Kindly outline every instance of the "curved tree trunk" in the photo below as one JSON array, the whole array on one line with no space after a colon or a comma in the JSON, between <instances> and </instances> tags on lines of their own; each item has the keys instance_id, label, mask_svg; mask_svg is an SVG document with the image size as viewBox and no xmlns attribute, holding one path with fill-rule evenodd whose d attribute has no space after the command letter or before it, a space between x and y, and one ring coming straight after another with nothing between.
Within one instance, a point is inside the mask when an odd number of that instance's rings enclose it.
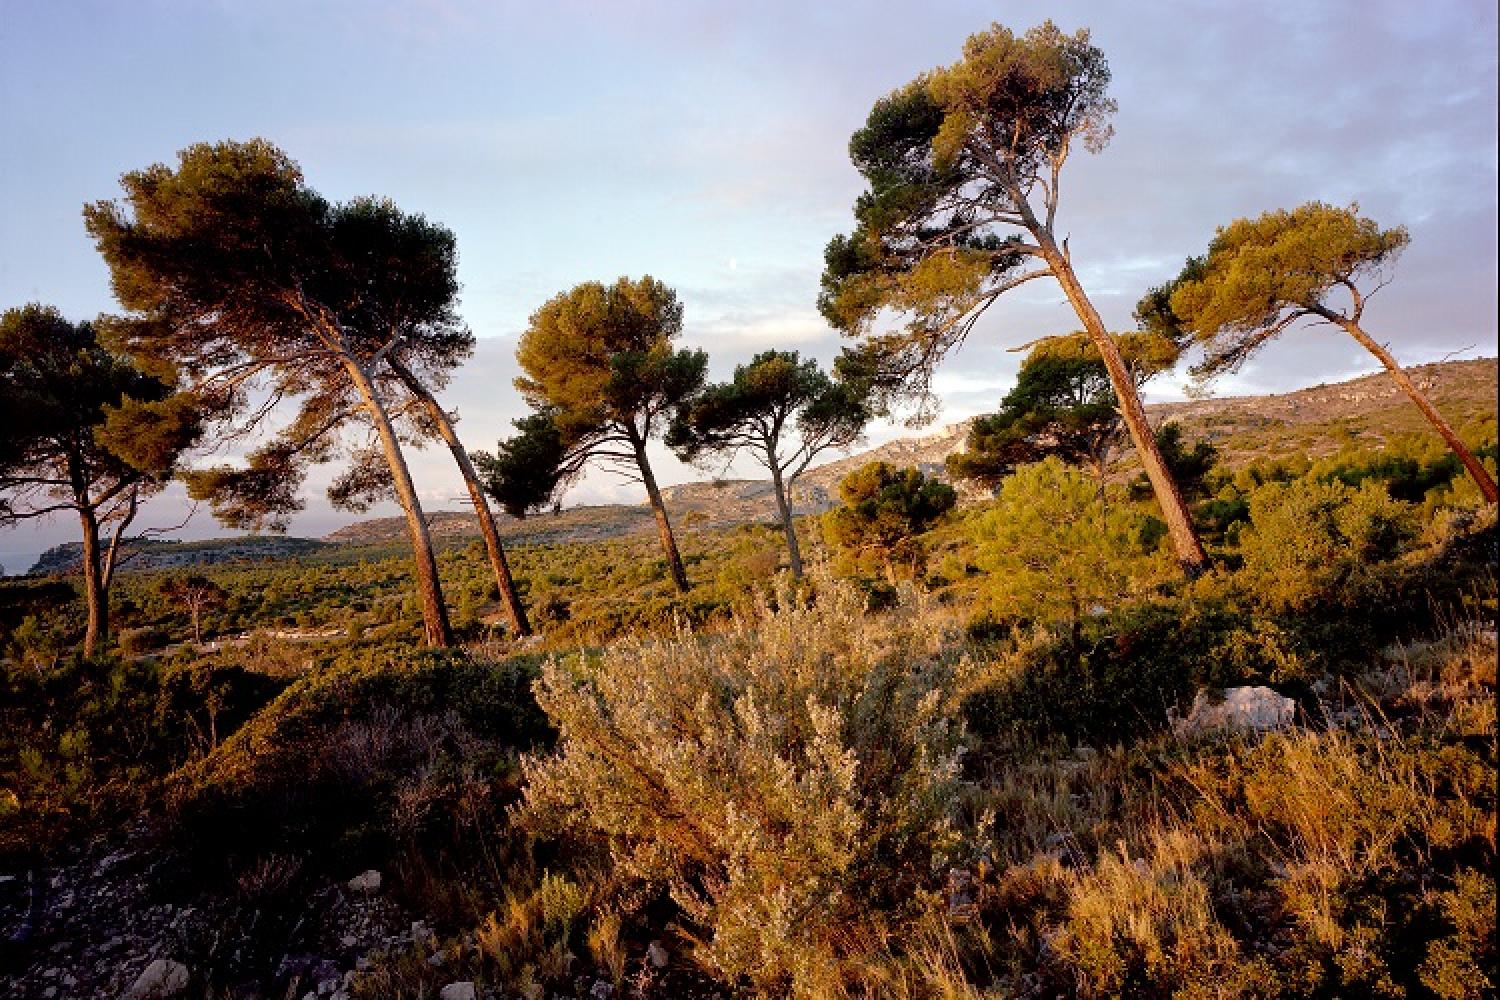
<instances>
[{"instance_id":1,"label":"curved tree trunk","mask_svg":"<svg viewBox=\"0 0 1500 1000\"><path fill-rule=\"evenodd\" d=\"M87 623L83 646L84 657L92 656L107 643L109 630L108 592L104 585L100 552L98 522L93 508L85 504L79 510L82 527L82 565L85 583L85 598L87 610Z\"/></svg>"},{"instance_id":2,"label":"curved tree trunk","mask_svg":"<svg viewBox=\"0 0 1500 1000\"><path fill-rule=\"evenodd\" d=\"M796 532L792 508L786 485L783 481L781 468L772 449L769 463L778 510L789 552L790 568L794 578L801 579L805 573Z\"/></svg>"},{"instance_id":3,"label":"curved tree trunk","mask_svg":"<svg viewBox=\"0 0 1500 1000\"><path fill-rule=\"evenodd\" d=\"M665 507L647 456L644 443L632 428L629 434L638 465L656 521L660 540L667 560L669 572L679 592L686 593L689 589L689 584Z\"/></svg>"},{"instance_id":4,"label":"curved tree trunk","mask_svg":"<svg viewBox=\"0 0 1500 1000\"><path fill-rule=\"evenodd\" d=\"M112 534L110 543L104 554L103 567L101 576L103 589L107 593L111 589L114 573L118 567L124 534L137 515L139 508L139 484L131 487L129 499L125 512L118 522Z\"/></svg>"},{"instance_id":5,"label":"curved tree trunk","mask_svg":"<svg viewBox=\"0 0 1500 1000\"><path fill-rule=\"evenodd\" d=\"M1119 403L1121 415L1156 496L1180 564L1189 576L1195 576L1207 569L1207 556L1192 524L1185 502L1161 455L1134 381L1115 344L1083 289L1070 263L1047 232L1039 229L1035 233L1044 257L1068 298L1105 365Z\"/></svg>"},{"instance_id":6,"label":"curved tree trunk","mask_svg":"<svg viewBox=\"0 0 1500 1000\"><path fill-rule=\"evenodd\" d=\"M345 366L377 430L391 474L398 501L404 512L409 540L412 547L418 589L421 597L426 641L429 646L444 647L452 645L453 637L443 597L430 535L409 471L387 412L377 397L369 375L356 360L348 359Z\"/></svg>"},{"instance_id":7,"label":"curved tree trunk","mask_svg":"<svg viewBox=\"0 0 1500 1000\"><path fill-rule=\"evenodd\" d=\"M1421 391L1385 347L1373 339L1354 320L1340 320L1339 324L1359 343L1378 359L1442 437L1478 486L1487 503L1495 504L1498 500L1496 483L1480 461L1463 442L1451 426Z\"/></svg>"},{"instance_id":8,"label":"curved tree trunk","mask_svg":"<svg viewBox=\"0 0 1500 1000\"><path fill-rule=\"evenodd\" d=\"M462 445L446 412L427 388L403 365L394 359L387 359L391 369L403 383L423 404L453 456L463 478L479 523L487 553L501 598L515 633L519 636L530 636L532 632L525 610L517 593L497 525L480 483L478 475L468 454Z\"/></svg>"}]
</instances>

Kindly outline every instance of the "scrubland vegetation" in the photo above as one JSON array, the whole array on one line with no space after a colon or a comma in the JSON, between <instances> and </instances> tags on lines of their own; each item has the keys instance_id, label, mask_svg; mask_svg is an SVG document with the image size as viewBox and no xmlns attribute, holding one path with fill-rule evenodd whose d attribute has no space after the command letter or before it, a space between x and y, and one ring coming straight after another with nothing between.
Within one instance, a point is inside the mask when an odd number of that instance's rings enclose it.
<instances>
[{"instance_id":1,"label":"scrubland vegetation","mask_svg":"<svg viewBox=\"0 0 1500 1000\"><path fill-rule=\"evenodd\" d=\"M438 559L464 648L428 652L402 558L356 549L311 554L298 562L205 568L224 597L199 611L206 646L195 646L178 570L126 574L117 585L120 651L86 660L44 624L79 620L67 584L8 582L8 646L4 725L6 866L54 862L74 845L145 816L149 841L173 861L166 896L215 907L216 935L182 943L178 954L221 996L275 980L275 959L295 947L301 901L317 886L375 867L403 907L433 923L437 938L378 955L351 983L356 996L422 996L459 977L499 990L571 989L579 976L653 990L817 996L1204 995L1482 995L1493 978L1495 518L1452 461L1413 438L1393 448L1209 470L1195 512L1218 568L1185 582L1125 474L1111 481L1102 518L1093 476L1051 460L1020 468L991 500L962 508L908 540L908 558L887 564L838 547L840 515L802 525L816 545L808 578L791 578L778 525L682 534L693 590L681 597L651 537L512 550L516 579L544 637L532 652L511 648L481 545L453 546ZM1297 699L1297 724L1282 732L1173 734L1168 713L1184 713L1198 689L1265 683ZM1477 450L1493 461L1493 424L1473 428ZM650 942L672 954L660 970L645 957ZM273 637L279 627L324 635L312 641Z\"/></svg>"},{"instance_id":2,"label":"scrubland vegetation","mask_svg":"<svg viewBox=\"0 0 1500 1000\"><path fill-rule=\"evenodd\" d=\"M210 997L616 997L1488 996L1495 989L1495 410L1446 414L1364 329L1362 282L1383 281L1407 234L1318 202L1226 226L1175 278L1143 295L1131 333L1106 331L1053 224L1071 145L1097 152L1110 137L1109 67L1087 36L1046 24L1020 36L998 26L971 38L961 58L878 100L850 150L866 181L852 232L829 243L819 307L854 343L827 372L792 352L766 352L713 386L703 351L679 346L685 305L657 278L582 283L542 304L520 342L518 388L532 411L493 452L466 453L436 395L474 344L457 312L454 234L377 197L330 203L267 141L206 143L122 179L126 197L85 211L124 313L82 325L35 305L0 318L0 523L71 510L83 524L82 586L60 575L0 582L0 898L16 990L115 994L132 981ZM1309 317L1337 325L1373 352L1421 415L1420 430L1369 436L1339 420L1289 435L1258 427L1255 449L1149 422L1140 387L1198 350L1208 379ZM997 413L977 421L947 473L991 491L966 505L942 477L874 461L843 477L833 510L794 517L791 487L819 451L852 446L869 419L928 403L932 371L1002 293L1034 279L1056 280L1083 329L1039 338ZM329 496L349 509L397 498L407 546L322 546L272 562L126 571L115 558L139 507L175 476L235 527L283 526L312 464L349 459ZM773 476L776 518L729 528L671 522L646 451L657 437L692 461L748 449ZM555 506L588 464L625 468L645 489L658 537L503 546L489 503L521 518ZM432 538L402 447L441 440L465 478L480 538L445 546ZM253 434L277 406L296 412L239 465L202 466L205 434ZM1267 723L1205 723L1224 689L1253 687L1286 712ZM93 939L140 922L154 937Z\"/></svg>"}]
</instances>

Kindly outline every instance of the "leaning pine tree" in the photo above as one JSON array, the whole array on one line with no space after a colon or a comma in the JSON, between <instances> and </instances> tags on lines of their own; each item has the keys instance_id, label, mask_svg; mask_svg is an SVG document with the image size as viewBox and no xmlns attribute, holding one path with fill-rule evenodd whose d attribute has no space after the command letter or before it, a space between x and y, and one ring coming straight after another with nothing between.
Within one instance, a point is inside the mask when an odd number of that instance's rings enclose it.
<instances>
[{"instance_id":1,"label":"leaning pine tree","mask_svg":"<svg viewBox=\"0 0 1500 1000\"><path fill-rule=\"evenodd\" d=\"M441 376L469 354L473 340L454 315L456 257L452 232L375 198L334 205L307 187L298 166L267 141L198 144L181 152L177 169L160 164L124 175L125 202L99 202L84 209L88 228L110 270L115 294L129 314L117 324L133 355L179 365L202 403L228 433L243 433L261 424L281 401L301 400L296 416L242 468L210 470L195 481L199 491L217 495L229 520L249 524L276 519L298 503L291 489L308 463L332 458L352 420L373 430L389 486L406 516L428 644L442 647L453 641L428 528L401 447L392 410L405 402L386 367L393 356L424 381Z\"/></svg>"},{"instance_id":2,"label":"leaning pine tree","mask_svg":"<svg viewBox=\"0 0 1500 1000\"><path fill-rule=\"evenodd\" d=\"M1127 430L1149 478L1181 564L1190 575L1203 569L1207 559L1174 481L1160 455L1128 367L1079 281L1065 240L1058 240L1055 228L1062 168L1076 142L1097 153L1109 140L1115 103L1105 95L1110 75L1105 59L1084 30L1068 36L1049 22L1018 37L999 24L968 39L961 61L929 72L875 104L866 125L850 140L851 157L870 185L855 204L856 230L829 243L819 306L832 324L864 341L841 360L844 374L868 379L875 387L916 393L925 400L933 368L946 352L962 341L983 313L1004 293L1034 279L1051 276L1059 283L1105 366ZM879 334L873 328L878 316L888 311L908 318L903 329Z\"/></svg>"},{"instance_id":3,"label":"leaning pine tree","mask_svg":"<svg viewBox=\"0 0 1500 1000\"><path fill-rule=\"evenodd\" d=\"M1192 371L1202 381L1237 368L1263 346L1302 320L1330 324L1346 332L1377 359L1448 445L1491 504L1498 502L1495 479L1382 343L1366 332L1361 322L1369 297L1388 280L1388 271L1410 239L1404 228L1381 229L1374 221L1359 215L1358 205L1347 208L1312 202L1290 211L1273 211L1220 228L1204 257L1190 259L1174 281L1146 295L1137 311L1144 320L1180 327L1205 348L1205 357Z\"/></svg>"}]
</instances>

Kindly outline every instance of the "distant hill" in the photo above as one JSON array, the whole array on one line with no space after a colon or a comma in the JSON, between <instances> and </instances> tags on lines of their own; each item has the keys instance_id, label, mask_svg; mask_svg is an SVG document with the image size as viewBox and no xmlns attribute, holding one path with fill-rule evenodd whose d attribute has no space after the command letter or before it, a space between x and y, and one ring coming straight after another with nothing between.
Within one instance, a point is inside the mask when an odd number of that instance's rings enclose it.
<instances>
[{"instance_id":1,"label":"distant hill","mask_svg":"<svg viewBox=\"0 0 1500 1000\"><path fill-rule=\"evenodd\" d=\"M1314 456L1332 452L1351 434L1378 447L1390 435L1429 430L1424 418L1386 374L1373 374L1346 382L1321 385L1284 394L1214 398L1148 405L1153 422L1180 421L1190 439L1207 438L1215 443L1225 464L1236 465L1269 455L1303 450ZM969 422L960 422L923 436L898 439L811 469L799 481L795 500L798 513L817 513L834 504L839 480L851 470L870 461L881 460L944 477L946 456L962 449ZM663 488L663 495L673 519L683 526L711 527L774 520L775 508L769 481L713 479ZM502 518L501 532L510 542L527 543L596 539L655 529L649 509L643 504L578 507L517 521ZM1417 366L1409 370L1414 379L1456 426L1496 416L1497 360L1492 358ZM354 544L398 542L405 536L401 518L383 518L358 522L324 537L330 543ZM456 511L428 515L433 532L439 538L477 538L477 523L470 512Z\"/></svg>"},{"instance_id":2,"label":"distant hill","mask_svg":"<svg viewBox=\"0 0 1500 1000\"><path fill-rule=\"evenodd\" d=\"M121 571L137 571L241 561L259 561L300 555L323 548L324 543L314 539L280 536L248 535L189 542L143 538L126 539L122 544ZM65 574L80 572L82 548L81 542L69 542L54 547L43 553L28 572L35 575Z\"/></svg>"},{"instance_id":3,"label":"distant hill","mask_svg":"<svg viewBox=\"0 0 1500 1000\"><path fill-rule=\"evenodd\" d=\"M1207 437L1220 449L1222 461L1232 465L1278 453L1303 450L1313 456L1334 452L1351 434L1368 445L1379 446L1395 434L1431 433L1431 426L1390 377L1381 372L1341 383L1327 384L1278 395L1195 400L1147 407L1154 418L1181 422L1189 439ZM1415 366L1408 370L1413 380L1456 428L1496 418L1497 362L1495 358Z\"/></svg>"}]
</instances>

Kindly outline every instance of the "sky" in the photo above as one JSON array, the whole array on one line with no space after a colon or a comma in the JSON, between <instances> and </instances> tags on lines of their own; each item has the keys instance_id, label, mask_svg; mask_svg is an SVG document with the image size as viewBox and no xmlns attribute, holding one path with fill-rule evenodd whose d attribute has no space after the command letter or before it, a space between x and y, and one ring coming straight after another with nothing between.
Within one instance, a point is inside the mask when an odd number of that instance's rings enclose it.
<instances>
[{"instance_id":1,"label":"sky","mask_svg":"<svg viewBox=\"0 0 1500 1000\"><path fill-rule=\"evenodd\" d=\"M1099 156L1077 151L1065 169L1058 228L1105 323L1126 330L1137 298L1204 249L1218 224L1315 199L1348 205L1413 237L1392 281L1368 306L1365 324L1407 363L1496 354L1497 25L1493 0L1326 0L1074 2L552 2L333 0L0 0L0 308L44 301L76 321L114 310L106 270L82 228L83 204L118 197L121 173L173 159L192 142L266 137L297 160L311 186L336 201L376 193L448 227L457 235L463 313L479 345L443 395L469 448L491 448L525 409L513 388L515 341L540 303L581 281L651 274L677 289L687 311L683 344L707 349L716 379L764 348L794 349L829 363L841 344L814 308L824 246L849 227L860 184L846 145L877 99L929 68L957 60L965 37L996 20L1019 32L1049 17L1067 32L1087 26L1112 68L1116 137ZM1055 283L1047 280L1007 294L938 373L939 426L994 408L1014 380L1020 344L1079 325ZM1294 329L1214 390L1221 396L1282 391L1372 372L1375 362L1342 333ZM462 485L445 450L431 447L409 456L427 510L461 509ZM16 573L48 546L77 537L76 523L56 520L0 531L0 563ZM318 536L354 519L323 500L332 467L313 476L292 534ZM640 487L601 470L575 488L567 503L639 501ZM181 522L186 501L176 486L148 506L139 525L160 528ZM705 476L656 449L657 478L668 484ZM195 538L223 533L204 509L170 537ZM1170 376L1152 385L1147 399L1180 398L1184 379ZM870 441L919 432L882 424Z\"/></svg>"}]
</instances>

